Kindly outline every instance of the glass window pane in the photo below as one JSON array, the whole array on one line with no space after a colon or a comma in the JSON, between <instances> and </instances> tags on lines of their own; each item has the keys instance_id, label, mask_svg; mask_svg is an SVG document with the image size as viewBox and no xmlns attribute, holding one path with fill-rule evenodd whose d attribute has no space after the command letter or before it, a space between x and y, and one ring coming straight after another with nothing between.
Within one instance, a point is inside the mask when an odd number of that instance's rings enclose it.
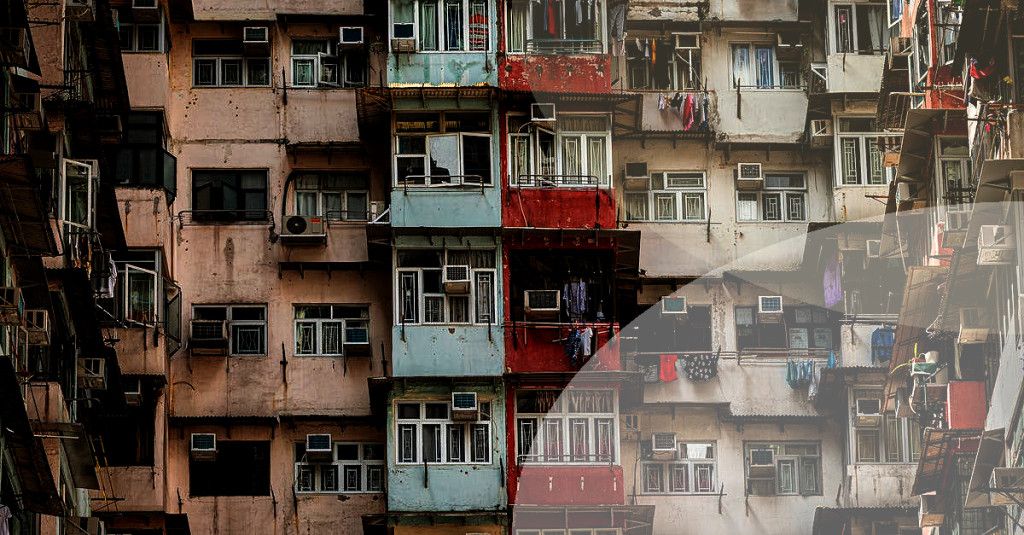
<instances>
[{"instance_id":1,"label":"glass window pane","mask_svg":"<svg viewBox=\"0 0 1024 535\"><path fill-rule=\"evenodd\" d=\"M625 193L626 209L626 218L630 221L644 221L648 219L647 208L649 197L647 193Z\"/></svg>"},{"instance_id":2,"label":"glass window pane","mask_svg":"<svg viewBox=\"0 0 1024 535\"><path fill-rule=\"evenodd\" d=\"M448 424L448 462L464 462L464 446L465 440L463 435L464 425L460 424Z\"/></svg>"},{"instance_id":3,"label":"glass window pane","mask_svg":"<svg viewBox=\"0 0 1024 535\"><path fill-rule=\"evenodd\" d=\"M454 134L430 136L426 139L431 163L430 174L434 182L449 182L450 179L439 180L438 178L461 174L461 157L459 147L459 136Z\"/></svg>"},{"instance_id":4,"label":"glass window pane","mask_svg":"<svg viewBox=\"0 0 1024 535\"><path fill-rule=\"evenodd\" d=\"M440 424L424 424L422 427L423 438L422 439L422 462L432 462L437 463L442 461L442 437Z\"/></svg>"},{"instance_id":5,"label":"glass window pane","mask_svg":"<svg viewBox=\"0 0 1024 535\"><path fill-rule=\"evenodd\" d=\"M269 59L248 59L246 62L247 69L246 74L246 84L250 86L266 86L270 84L269 65Z\"/></svg>"},{"instance_id":6,"label":"glass window pane","mask_svg":"<svg viewBox=\"0 0 1024 535\"><path fill-rule=\"evenodd\" d=\"M548 462L562 462L563 442L561 420L553 419L544 419L544 431L543 436L544 440L545 458Z\"/></svg>"},{"instance_id":7,"label":"glass window pane","mask_svg":"<svg viewBox=\"0 0 1024 535\"><path fill-rule=\"evenodd\" d=\"M758 195L755 193L740 193L737 197L737 219L740 221L758 221Z\"/></svg>"},{"instance_id":8,"label":"glass window pane","mask_svg":"<svg viewBox=\"0 0 1024 535\"><path fill-rule=\"evenodd\" d=\"M841 166L842 183L845 185L860 184L860 138L843 137L845 138L840 138Z\"/></svg>"},{"instance_id":9,"label":"glass window pane","mask_svg":"<svg viewBox=\"0 0 1024 535\"><path fill-rule=\"evenodd\" d=\"M694 482L695 492L715 492L714 475L714 465L702 463L694 465Z\"/></svg>"},{"instance_id":10,"label":"glass window pane","mask_svg":"<svg viewBox=\"0 0 1024 535\"><path fill-rule=\"evenodd\" d=\"M471 424L471 462L478 463L483 463L488 462L490 457L489 428L488 424Z\"/></svg>"},{"instance_id":11,"label":"glass window pane","mask_svg":"<svg viewBox=\"0 0 1024 535\"><path fill-rule=\"evenodd\" d=\"M796 464L795 460L789 459L785 459L777 461L777 485L779 494L793 494L797 492L797 483Z\"/></svg>"},{"instance_id":12,"label":"glass window pane","mask_svg":"<svg viewBox=\"0 0 1024 535\"><path fill-rule=\"evenodd\" d=\"M416 462L416 426L411 424L403 424L399 426L399 462Z\"/></svg>"},{"instance_id":13,"label":"glass window pane","mask_svg":"<svg viewBox=\"0 0 1024 535\"><path fill-rule=\"evenodd\" d=\"M770 88L774 86L774 55L772 47L756 47L755 52L757 83L758 88Z\"/></svg>"},{"instance_id":14,"label":"glass window pane","mask_svg":"<svg viewBox=\"0 0 1024 535\"><path fill-rule=\"evenodd\" d=\"M761 195L762 201L762 209L763 219L766 221L781 221L782 219L781 194L770 194L766 193Z\"/></svg>"},{"instance_id":15,"label":"glass window pane","mask_svg":"<svg viewBox=\"0 0 1024 535\"><path fill-rule=\"evenodd\" d=\"M464 167L465 183L476 184L482 183L491 184L491 136L477 135L464 135L462 142Z\"/></svg>"},{"instance_id":16,"label":"glass window pane","mask_svg":"<svg viewBox=\"0 0 1024 535\"><path fill-rule=\"evenodd\" d=\"M750 52L749 45L733 45L733 71L732 75L734 87L739 86L745 86L752 85L753 81L750 78Z\"/></svg>"},{"instance_id":17,"label":"glass window pane","mask_svg":"<svg viewBox=\"0 0 1024 535\"><path fill-rule=\"evenodd\" d=\"M608 179L608 174L606 170L606 140L602 137L588 137L588 151L587 155L588 167L588 174L595 178L589 179L592 181L596 179L597 183L603 185L607 183Z\"/></svg>"},{"instance_id":18,"label":"glass window pane","mask_svg":"<svg viewBox=\"0 0 1024 535\"><path fill-rule=\"evenodd\" d=\"M300 322L296 324L296 354L305 355L315 354L316 349L316 343L315 339L316 327L315 323L311 322Z\"/></svg>"},{"instance_id":19,"label":"glass window pane","mask_svg":"<svg viewBox=\"0 0 1024 535\"><path fill-rule=\"evenodd\" d=\"M657 220L674 220L678 219L676 211L676 206L677 194L673 193L654 193L654 199L655 215Z\"/></svg>"},{"instance_id":20,"label":"glass window pane","mask_svg":"<svg viewBox=\"0 0 1024 535\"><path fill-rule=\"evenodd\" d=\"M445 46L446 50L461 50L463 46L464 33L463 26L463 0L445 0Z\"/></svg>"},{"instance_id":21,"label":"glass window pane","mask_svg":"<svg viewBox=\"0 0 1024 535\"><path fill-rule=\"evenodd\" d=\"M806 219L805 208L805 198L803 194L786 194L787 208L787 212L786 219L792 221L802 221Z\"/></svg>"},{"instance_id":22,"label":"glass window pane","mask_svg":"<svg viewBox=\"0 0 1024 535\"><path fill-rule=\"evenodd\" d=\"M347 465L343 467L344 473L344 490L348 492L358 492L362 490L361 485L361 477L362 467L357 465Z\"/></svg>"},{"instance_id":23,"label":"glass window pane","mask_svg":"<svg viewBox=\"0 0 1024 535\"><path fill-rule=\"evenodd\" d=\"M671 468L669 484L669 492L681 492L679 493L691 492L689 481L689 472L690 466L687 464L673 464Z\"/></svg>"},{"instance_id":24,"label":"glass window pane","mask_svg":"<svg viewBox=\"0 0 1024 535\"><path fill-rule=\"evenodd\" d=\"M489 34L489 20L487 8L487 2L484 0L470 0L469 15L469 49L476 51L486 51L488 48Z\"/></svg>"},{"instance_id":25,"label":"glass window pane","mask_svg":"<svg viewBox=\"0 0 1024 535\"><path fill-rule=\"evenodd\" d=\"M242 60L238 59L237 60L221 59L221 85L242 85Z\"/></svg>"},{"instance_id":26,"label":"glass window pane","mask_svg":"<svg viewBox=\"0 0 1024 535\"><path fill-rule=\"evenodd\" d=\"M644 474L643 478L644 486L644 492L655 493L664 492L663 483L663 466L660 464L649 463L651 464L644 464Z\"/></svg>"},{"instance_id":27,"label":"glass window pane","mask_svg":"<svg viewBox=\"0 0 1024 535\"><path fill-rule=\"evenodd\" d=\"M438 23L437 14L438 6L436 1L432 0L426 0L421 3L420 20L420 50L427 51L434 51L438 49L437 31Z\"/></svg>"},{"instance_id":28,"label":"glass window pane","mask_svg":"<svg viewBox=\"0 0 1024 535\"><path fill-rule=\"evenodd\" d=\"M878 432L875 430L856 430L857 462L880 462Z\"/></svg>"},{"instance_id":29,"label":"glass window pane","mask_svg":"<svg viewBox=\"0 0 1024 535\"><path fill-rule=\"evenodd\" d=\"M565 136L562 140L562 165L563 183L580 183L582 179L580 175L582 174L581 156L581 137L577 136Z\"/></svg>"},{"instance_id":30,"label":"glass window pane","mask_svg":"<svg viewBox=\"0 0 1024 535\"><path fill-rule=\"evenodd\" d=\"M704 195L697 193L688 193L683 195L683 207L684 219L689 220L703 220L705 215L704 200Z\"/></svg>"},{"instance_id":31,"label":"glass window pane","mask_svg":"<svg viewBox=\"0 0 1024 535\"><path fill-rule=\"evenodd\" d=\"M474 302L476 315L475 322L490 324L494 322L493 307L494 309L494 285L493 283L494 273L490 272L475 272Z\"/></svg>"},{"instance_id":32,"label":"glass window pane","mask_svg":"<svg viewBox=\"0 0 1024 535\"><path fill-rule=\"evenodd\" d=\"M315 85L314 78L314 70L315 60L310 58L293 58L292 63L292 84L298 86L311 86Z\"/></svg>"}]
</instances>

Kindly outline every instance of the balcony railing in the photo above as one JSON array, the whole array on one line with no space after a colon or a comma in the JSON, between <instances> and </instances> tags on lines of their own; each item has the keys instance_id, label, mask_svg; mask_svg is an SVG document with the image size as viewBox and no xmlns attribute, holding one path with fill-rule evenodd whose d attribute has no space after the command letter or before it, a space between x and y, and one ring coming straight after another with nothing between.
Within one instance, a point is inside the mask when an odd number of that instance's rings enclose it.
<instances>
[{"instance_id":1,"label":"balcony railing","mask_svg":"<svg viewBox=\"0 0 1024 535\"><path fill-rule=\"evenodd\" d=\"M529 322L505 323L505 335L510 345L506 345L506 353L509 367L516 372L549 372L576 371L585 367L592 370L611 371L621 370L619 353L616 347L608 345L620 329L617 323L594 323L588 322L566 323L553 321L551 322ZM582 345L573 348L569 335L572 329L592 328L592 349L587 354Z\"/></svg>"},{"instance_id":2,"label":"balcony railing","mask_svg":"<svg viewBox=\"0 0 1024 535\"><path fill-rule=\"evenodd\" d=\"M273 224L273 213L267 210L246 210L185 210L178 213L179 224L183 225L196 224L217 224Z\"/></svg>"},{"instance_id":3,"label":"balcony railing","mask_svg":"<svg viewBox=\"0 0 1024 535\"><path fill-rule=\"evenodd\" d=\"M484 189L487 184L481 175L406 175L405 177L398 180L398 185L402 187L405 194L407 194L410 188L417 189L429 188L460 189L479 188L481 193L484 194Z\"/></svg>"},{"instance_id":4,"label":"balcony railing","mask_svg":"<svg viewBox=\"0 0 1024 535\"><path fill-rule=\"evenodd\" d=\"M521 454L517 455L517 461L519 465L540 464L588 464L607 465L611 466L616 464L614 454L609 453L551 454L545 454Z\"/></svg>"},{"instance_id":5,"label":"balcony railing","mask_svg":"<svg viewBox=\"0 0 1024 535\"><path fill-rule=\"evenodd\" d=\"M527 53L538 54L554 53L571 54L575 53L582 54L600 54L603 50L601 39L528 39L526 49Z\"/></svg>"},{"instance_id":6,"label":"balcony railing","mask_svg":"<svg viewBox=\"0 0 1024 535\"><path fill-rule=\"evenodd\" d=\"M608 185L608 180L602 181L596 175L518 175L513 182L513 187L532 187L543 188L566 187L604 187Z\"/></svg>"}]
</instances>

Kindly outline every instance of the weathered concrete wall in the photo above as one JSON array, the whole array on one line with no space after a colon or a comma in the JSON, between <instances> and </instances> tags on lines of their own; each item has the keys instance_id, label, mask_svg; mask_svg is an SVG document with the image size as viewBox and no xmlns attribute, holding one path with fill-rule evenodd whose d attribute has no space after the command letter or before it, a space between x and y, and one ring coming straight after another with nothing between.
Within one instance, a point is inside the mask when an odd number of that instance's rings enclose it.
<instances>
[{"instance_id":1,"label":"weathered concrete wall","mask_svg":"<svg viewBox=\"0 0 1024 535\"><path fill-rule=\"evenodd\" d=\"M543 91L574 93L606 93L610 91L613 74L611 68L610 56L603 54L571 55L563 54L544 55L540 54L509 54L502 59L499 71L499 82L502 89L514 91Z\"/></svg>"},{"instance_id":2,"label":"weathered concrete wall","mask_svg":"<svg viewBox=\"0 0 1024 535\"><path fill-rule=\"evenodd\" d=\"M340 0L327 3L316 0L259 0L253 1L231 0L193 0L193 9L196 20L274 20L277 14L300 15L363 15L363 6L364 0Z\"/></svg>"},{"instance_id":3,"label":"weathered concrete wall","mask_svg":"<svg viewBox=\"0 0 1024 535\"><path fill-rule=\"evenodd\" d=\"M165 108L169 101L171 87L169 83L169 65L168 56L163 53L126 53L122 56L128 88L130 101L133 109L148 109Z\"/></svg>"},{"instance_id":4,"label":"weathered concrete wall","mask_svg":"<svg viewBox=\"0 0 1024 535\"><path fill-rule=\"evenodd\" d=\"M903 464L862 464L850 465L846 467L848 477L843 487L843 507L915 507L919 502L919 498L910 494L917 468L917 463L905 463Z\"/></svg>"},{"instance_id":5,"label":"weathered concrete wall","mask_svg":"<svg viewBox=\"0 0 1024 535\"><path fill-rule=\"evenodd\" d=\"M827 58L827 69L828 91L835 93L877 93L880 89L882 73L887 57L884 55L850 54L829 54Z\"/></svg>"},{"instance_id":6,"label":"weathered concrete wall","mask_svg":"<svg viewBox=\"0 0 1024 535\"><path fill-rule=\"evenodd\" d=\"M774 20L787 21L796 21L798 14L798 0L788 0L773 2L765 2L761 0L711 0L709 4L709 18L715 18L732 21L770 21Z\"/></svg>"},{"instance_id":7,"label":"weathered concrete wall","mask_svg":"<svg viewBox=\"0 0 1024 535\"><path fill-rule=\"evenodd\" d=\"M838 221L845 222L872 220L881 221L885 210L885 201L888 195L889 185L867 186L848 186L836 185L833 189L833 196L835 208L835 216Z\"/></svg>"},{"instance_id":8,"label":"weathered concrete wall","mask_svg":"<svg viewBox=\"0 0 1024 535\"><path fill-rule=\"evenodd\" d=\"M874 331L883 325L880 323L853 323L840 326L841 339L840 360L840 366L847 367L876 366L888 368L888 362L873 362L871 338Z\"/></svg>"}]
</instances>

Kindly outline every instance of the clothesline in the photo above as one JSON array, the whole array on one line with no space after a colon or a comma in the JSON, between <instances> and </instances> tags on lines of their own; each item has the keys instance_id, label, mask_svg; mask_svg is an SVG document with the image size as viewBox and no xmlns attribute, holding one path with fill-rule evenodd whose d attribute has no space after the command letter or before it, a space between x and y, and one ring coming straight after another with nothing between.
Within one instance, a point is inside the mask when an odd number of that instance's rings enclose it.
<instances>
[{"instance_id":1,"label":"clothesline","mask_svg":"<svg viewBox=\"0 0 1024 535\"><path fill-rule=\"evenodd\" d=\"M605 322L584 322L506 322L503 327L527 327L550 328L563 328L580 327L605 328L616 329L618 324Z\"/></svg>"}]
</instances>

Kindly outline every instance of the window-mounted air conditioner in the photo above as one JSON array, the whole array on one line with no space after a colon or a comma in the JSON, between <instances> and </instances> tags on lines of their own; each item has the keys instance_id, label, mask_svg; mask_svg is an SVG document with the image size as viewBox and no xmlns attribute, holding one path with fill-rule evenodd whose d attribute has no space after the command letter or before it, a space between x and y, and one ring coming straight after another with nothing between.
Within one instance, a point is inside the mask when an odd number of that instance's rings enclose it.
<instances>
[{"instance_id":1,"label":"window-mounted air conditioner","mask_svg":"<svg viewBox=\"0 0 1024 535\"><path fill-rule=\"evenodd\" d=\"M100 390L105 390L107 385L106 359L101 357L83 357L78 359L78 383L81 388Z\"/></svg>"},{"instance_id":2,"label":"window-mounted air conditioner","mask_svg":"<svg viewBox=\"0 0 1024 535\"><path fill-rule=\"evenodd\" d=\"M319 216L291 215L286 217L281 236L282 241L286 243L322 243L326 241L326 226L324 218Z\"/></svg>"},{"instance_id":3,"label":"window-mounted air conditioner","mask_svg":"<svg viewBox=\"0 0 1024 535\"><path fill-rule=\"evenodd\" d=\"M557 316L561 309L561 292L558 290L528 290L524 292L524 302L525 312L528 317L544 317Z\"/></svg>"},{"instance_id":4,"label":"window-mounted air conditioner","mask_svg":"<svg viewBox=\"0 0 1024 535\"><path fill-rule=\"evenodd\" d=\"M648 190L650 178L648 171L648 166L646 162L626 162L625 169L623 187L628 190Z\"/></svg>"},{"instance_id":5,"label":"window-mounted air conditioner","mask_svg":"<svg viewBox=\"0 0 1024 535\"><path fill-rule=\"evenodd\" d=\"M554 103L533 103L531 106L531 121L536 122L554 122L556 119L556 107Z\"/></svg>"},{"instance_id":6,"label":"window-mounted air conditioner","mask_svg":"<svg viewBox=\"0 0 1024 535\"><path fill-rule=\"evenodd\" d=\"M662 314L684 315L688 314L686 296L666 296L661 299L661 310Z\"/></svg>"},{"instance_id":7,"label":"window-mounted air conditioner","mask_svg":"<svg viewBox=\"0 0 1024 535\"><path fill-rule=\"evenodd\" d=\"M397 53L411 53L416 51L415 27L415 23L393 23L392 28L391 51Z\"/></svg>"},{"instance_id":8,"label":"window-mounted air conditioner","mask_svg":"<svg viewBox=\"0 0 1024 535\"><path fill-rule=\"evenodd\" d=\"M777 34L777 46L784 49L801 48L803 45L800 33L797 31L784 31Z\"/></svg>"},{"instance_id":9,"label":"window-mounted air conditioner","mask_svg":"<svg viewBox=\"0 0 1024 535\"><path fill-rule=\"evenodd\" d=\"M453 392L451 397L452 409L452 416L453 420L468 421L475 421L479 419L479 406L476 392Z\"/></svg>"},{"instance_id":10,"label":"window-mounted air conditioner","mask_svg":"<svg viewBox=\"0 0 1024 535\"><path fill-rule=\"evenodd\" d=\"M762 166L760 163L737 163L736 185L737 189L744 189L748 190L761 188L764 180Z\"/></svg>"},{"instance_id":11,"label":"window-mounted air conditioner","mask_svg":"<svg viewBox=\"0 0 1024 535\"><path fill-rule=\"evenodd\" d=\"M881 411L881 400L877 398L860 398L855 400L855 426L860 427L878 427L881 423L882 416Z\"/></svg>"},{"instance_id":12,"label":"window-mounted air conditioner","mask_svg":"<svg viewBox=\"0 0 1024 535\"><path fill-rule=\"evenodd\" d=\"M19 287L0 287L0 324L9 325L21 325L24 315L25 305L21 290Z\"/></svg>"},{"instance_id":13,"label":"window-mounted air conditioner","mask_svg":"<svg viewBox=\"0 0 1024 535\"><path fill-rule=\"evenodd\" d=\"M124 388L126 404L130 406L140 406L142 401L141 384L141 379L126 379Z\"/></svg>"},{"instance_id":14,"label":"window-mounted air conditioner","mask_svg":"<svg viewBox=\"0 0 1024 535\"><path fill-rule=\"evenodd\" d=\"M190 452L192 460L203 461L212 461L216 460L216 454L217 450L216 441L216 434L212 433L192 433L190 439Z\"/></svg>"},{"instance_id":15,"label":"window-mounted air conditioner","mask_svg":"<svg viewBox=\"0 0 1024 535\"><path fill-rule=\"evenodd\" d=\"M28 345L48 345L50 342L50 327L48 315L48 311L43 309L30 309L25 311L25 328L27 333Z\"/></svg>"},{"instance_id":16,"label":"window-mounted air conditioner","mask_svg":"<svg viewBox=\"0 0 1024 535\"><path fill-rule=\"evenodd\" d=\"M657 453L662 452L675 452L677 447L676 438L676 433L655 432L657 433L652 433L652 451Z\"/></svg>"},{"instance_id":17,"label":"window-mounted air conditioner","mask_svg":"<svg viewBox=\"0 0 1024 535\"><path fill-rule=\"evenodd\" d=\"M190 324L190 331L188 345L193 355L205 355L222 356L228 353L227 322L224 320L215 320L191 319Z\"/></svg>"},{"instance_id":18,"label":"window-mounted air conditioner","mask_svg":"<svg viewBox=\"0 0 1024 535\"><path fill-rule=\"evenodd\" d=\"M774 477L775 472L774 451L771 449L753 449L749 451L748 461L749 473L749 477Z\"/></svg>"},{"instance_id":19,"label":"window-mounted air conditioner","mask_svg":"<svg viewBox=\"0 0 1024 535\"><path fill-rule=\"evenodd\" d=\"M759 322L768 323L776 323L781 322L783 310L783 298L780 296L759 296L758 316Z\"/></svg>"},{"instance_id":20,"label":"window-mounted air conditioner","mask_svg":"<svg viewBox=\"0 0 1024 535\"><path fill-rule=\"evenodd\" d=\"M866 249L865 253L867 258L880 258L881 240L870 239L865 241Z\"/></svg>"},{"instance_id":21,"label":"window-mounted air conditioner","mask_svg":"<svg viewBox=\"0 0 1024 535\"><path fill-rule=\"evenodd\" d=\"M1024 500L1024 468L1012 468L1001 467L993 469L989 483L989 500L992 506L998 506L1017 505L1020 501Z\"/></svg>"},{"instance_id":22,"label":"window-mounted air conditioner","mask_svg":"<svg viewBox=\"0 0 1024 535\"><path fill-rule=\"evenodd\" d=\"M700 34L696 33L680 33L675 35L675 48L678 50L700 50Z\"/></svg>"},{"instance_id":23,"label":"window-mounted air conditioner","mask_svg":"<svg viewBox=\"0 0 1024 535\"><path fill-rule=\"evenodd\" d=\"M981 225L978 240L978 265L1008 265L1013 263L1015 259L1015 248L1013 227L1005 225Z\"/></svg>"},{"instance_id":24,"label":"window-mounted air conditioner","mask_svg":"<svg viewBox=\"0 0 1024 535\"><path fill-rule=\"evenodd\" d=\"M265 55L269 54L270 48L270 38L269 27L265 26L252 26L243 28L243 44L246 55Z\"/></svg>"},{"instance_id":25,"label":"window-mounted air conditioner","mask_svg":"<svg viewBox=\"0 0 1024 535\"><path fill-rule=\"evenodd\" d=\"M444 276L444 288L446 293L455 294L469 294L471 273L469 265L446 265L443 272Z\"/></svg>"},{"instance_id":26,"label":"window-mounted air conditioner","mask_svg":"<svg viewBox=\"0 0 1024 535\"><path fill-rule=\"evenodd\" d=\"M958 343L962 344L985 343L988 337L989 331L988 323L983 316L983 310L979 308L963 308L959 310L960 326L958 339Z\"/></svg>"},{"instance_id":27,"label":"window-mounted air conditioner","mask_svg":"<svg viewBox=\"0 0 1024 535\"><path fill-rule=\"evenodd\" d=\"M364 28L360 26L344 26L339 29L339 44L344 45L359 45L364 43Z\"/></svg>"},{"instance_id":28,"label":"window-mounted air conditioner","mask_svg":"<svg viewBox=\"0 0 1024 535\"><path fill-rule=\"evenodd\" d=\"M331 461L333 458L333 444L331 434L306 434L306 457L308 461L318 462L319 461Z\"/></svg>"}]
</instances>

